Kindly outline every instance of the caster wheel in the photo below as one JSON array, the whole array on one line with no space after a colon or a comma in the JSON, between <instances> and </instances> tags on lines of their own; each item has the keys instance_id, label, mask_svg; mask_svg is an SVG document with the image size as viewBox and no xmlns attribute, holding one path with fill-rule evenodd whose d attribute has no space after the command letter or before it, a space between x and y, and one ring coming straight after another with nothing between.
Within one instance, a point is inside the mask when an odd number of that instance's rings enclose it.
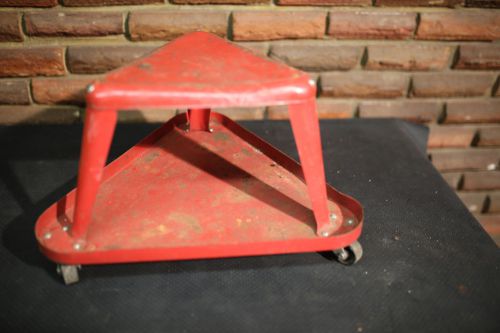
<instances>
[{"instance_id":1,"label":"caster wheel","mask_svg":"<svg viewBox=\"0 0 500 333\"><path fill-rule=\"evenodd\" d=\"M356 241L352 243L352 244L345 248L332 251L335 255L338 262L344 265L350 266L356 263L361 259L363 254L363 250L361 244L357 241Z\"/></svg>"},{"instance_id":2,"label":"caster wheel","mask_svg":"<svg viewBox=\"0 0 500 333\"><path fill-rule=\"evenodd\" d=\"M79 279L78 271L81 266L71 265L58 265L57 267L57 271L63 278L65 284L67 285L71 284L76 283L80 280Z\"/></svg>"}]
</instances>

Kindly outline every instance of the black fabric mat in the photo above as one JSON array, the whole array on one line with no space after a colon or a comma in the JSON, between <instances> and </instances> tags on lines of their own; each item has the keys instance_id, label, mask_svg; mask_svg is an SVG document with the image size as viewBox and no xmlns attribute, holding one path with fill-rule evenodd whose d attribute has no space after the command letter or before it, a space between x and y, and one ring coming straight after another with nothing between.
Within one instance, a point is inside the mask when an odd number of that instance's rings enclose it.
<instances>
[{"instance_id":1,"label":"black fabric mat","mask_svg":"<svg viewBox=\"0 0 500 333\"><path fill-rule=\"evenodd\" d=\"M365 251L363 260L355 266L345 267L331 260L331 255L317 253L228 259L99 266L86 266L80 273L81 283L64 287L52 264L38 252L33 234L34 221L44 209L74 186L80 142L81 126L0 127L1 158L0 199L0 268L0 332L13 332L276 332L500 332L500 295L499 252L493 242L472 217L426 158L425 149L426 132L423 128L392 120L347 120L321 122L326 169L329 182L339 189L358 198L365 207L366 216L364 232L360 240ZM296 154L288 122L244 122L245 126L295 158ZM111 153L113 159L153 129L152 125L119 125Z\"/></svg>"}]
</instances>

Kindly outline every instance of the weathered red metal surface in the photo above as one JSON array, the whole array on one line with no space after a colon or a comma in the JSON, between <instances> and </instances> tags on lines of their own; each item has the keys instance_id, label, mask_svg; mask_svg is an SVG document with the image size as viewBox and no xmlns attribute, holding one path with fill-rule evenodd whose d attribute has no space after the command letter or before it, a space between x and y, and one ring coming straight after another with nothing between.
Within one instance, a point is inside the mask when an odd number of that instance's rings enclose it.
<instances>
[{"instance_id":1,"label":"weathered red metal surface","mask_svg":"<svg viewBox=\"0 0 500 333\"><path fill-rule=\"evenodd\" d=\"M362 208L355 200L328 187L330 209L334 206L333 202L340 205L344 218L342 226L330 237L318 237L315 232L315 221L300 165L224 116L212 112L210 126L214 131L187 131L186 114L179 115L106 167L93 211L86 238L76 250L74 240L64 227L71 227L74 208L75 191L71 192L43 214L37 223L36 234L42 250L50 259L63 264L90 264L223 257L332 250L347 246L358 238L362 227Z\"/></svg>"},{"instance_id":2,"label":"weathered red metal surface","mask_svg":"<svg viewBox=\"0 0 500 333\"><path fill-rule=\"evenodd\" d=\"M166 107L211 108L229 106L254 106L299 103L315 97L316 89L315 84L306 73L291 68L283 64L258 57L248 50L234 45L214 35L202 32L196 32L184 36L171 42L165 47L159 49L148 56L109 74L102 81L95 83L95 90L87 95L87 107L94 109L101 109L115 108L118 104L121 108Z\"/></svg>"},{"instance_id":3,"label":"weathered red metal surface","mask_svg":"<svg viewBox=\"0 0 500 333\"><path fill-rule=\"evenodd\" d=\"M90 87L88 92L77 188L43 214L37 223L36 235L43 252L50 258L60 263L77 264L187 259L298 252L339 249L353 243L360 235L362 223L362 208L355 200L339 193L326 185L315 99L315 85L306 74L278 63L257 57L250 52L208 33L196 32L182 37L144 58L111 73ZM212 107L274 105L287 104L301 166L225 117L211 112ZM189 112L176 117L110 165L104 168L116 124L117 110L153 107L187 108Z\"/></svg>"}]
</instances>

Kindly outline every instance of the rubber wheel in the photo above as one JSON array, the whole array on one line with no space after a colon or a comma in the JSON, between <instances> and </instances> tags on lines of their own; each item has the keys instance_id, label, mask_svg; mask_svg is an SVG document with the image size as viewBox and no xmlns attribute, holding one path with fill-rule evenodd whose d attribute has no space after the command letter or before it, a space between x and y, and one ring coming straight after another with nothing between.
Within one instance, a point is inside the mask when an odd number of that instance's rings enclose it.
<instances>
[{"instance_id":1,"label":"rubber wheel","mask_svg":"<svg viewBox=\"0 0 500 333\"><path fill-rule=\"evenodd\" d=\"M363 250L361 244L357 241L356 241L352 243L352 244L345 248L340 250L335 250L333 251L335 255L338 262L344 265L350 266L356 263L361 259L363 254Z\"/></svg>"},{"instance_id":2,"label":"rubber wheel","mask_svg":"<svg viewBox=\"0 0 500 333\"><path fill-rule=\"evenodd\" d=\"M79 282L78 266L72 265L58 265L57 268L57 272L61 275L63 279L65 284L67 285Z\"/></svg>"}]
</instances>

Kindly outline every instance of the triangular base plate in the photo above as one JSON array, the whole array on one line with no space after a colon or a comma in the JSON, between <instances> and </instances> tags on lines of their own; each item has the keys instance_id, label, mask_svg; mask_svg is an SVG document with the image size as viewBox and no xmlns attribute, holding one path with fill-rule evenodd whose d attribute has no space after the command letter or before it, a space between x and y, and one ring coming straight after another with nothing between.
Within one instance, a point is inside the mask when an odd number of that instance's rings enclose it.
<instances>
[{"instance_id":1,"label":"triangular base plate","mask_svg":"<svg viewBox=\"0 0 500 333\"><path fill-rule=\"evenodd\" d=\"M84 264L205 258L332 250L348 246L360 236L362 221L362 210L358 202L328 187L329 205L339 204L344 216L343 225L332 236L324 238L316 236L314 218L310 206L307 188L302 179L300 166L296 162L222 115L212 112L211 121L212 132L187 130L185 114L175 117L105 168L104 178L99 190L85 244L75 244L70 235L74 204L74 191L48 209L37 222L36 233L43 252L54 261L67 264Z\"/></svg>"}]
</instances>

